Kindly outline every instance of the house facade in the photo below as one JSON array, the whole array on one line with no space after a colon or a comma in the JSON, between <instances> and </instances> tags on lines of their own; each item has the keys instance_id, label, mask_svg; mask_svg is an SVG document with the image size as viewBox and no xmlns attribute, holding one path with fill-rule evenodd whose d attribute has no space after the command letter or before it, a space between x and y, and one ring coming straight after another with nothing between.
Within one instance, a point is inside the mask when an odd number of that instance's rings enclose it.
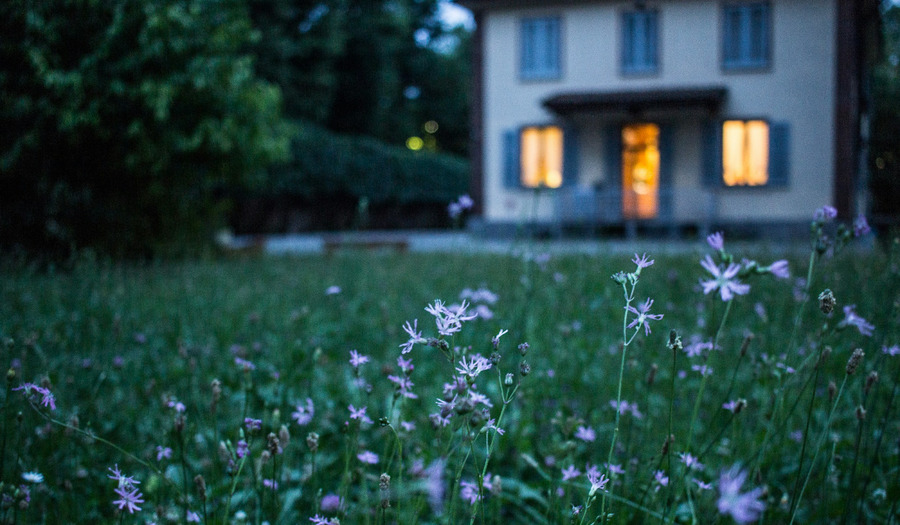
<instances>
[{"instance_id":1,"label":"house facade","mask_svg":"<svg viewBox=\"0 0 900 525\"><path fill-rule=\"evenodd\" d=\"M472 192L485 225L536 223L564 225L695 225L703 228L733 224L801 224L820 205L832 204L846 217L859 208L863 25L872 3L866 0L732 0L542 1L468 0L461 3L473 11L476 21L473 96Z\"/></svg>"}]
</instances>

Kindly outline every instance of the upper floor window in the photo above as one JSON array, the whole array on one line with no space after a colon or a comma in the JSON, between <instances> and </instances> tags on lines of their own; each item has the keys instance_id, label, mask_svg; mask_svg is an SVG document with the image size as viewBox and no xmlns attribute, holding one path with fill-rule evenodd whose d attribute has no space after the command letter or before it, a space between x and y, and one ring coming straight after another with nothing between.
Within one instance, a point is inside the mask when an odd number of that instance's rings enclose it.
<instances>
[{"instance_id":1,"label":"upper floor window","mask_svg":"<svg viewBox=\"0 0 900 525\"><path fill-rule=\"evenodd\" d=\"M560 58L561 52L561 41L560 21L559 17L545 17L541 18L524 18L521 23L521 50L520 75L522 79L531 80L555 79L561 76Z\"/></svg>"},{"instance_id":2,"label":"upper floor window","mask_svg":"<svg viewBox=\"0 0 900 525\"><path fill-rule=\"evenodd\" d=\"M622 58L622 72L627 73L653 73L657 71L658 65L658 16L656 10L640 10L624 13L622 23L623 27Z\"/></svg>"},{"instance_id":3,"label":"upper floor window","mask_svg":"<svg viewBox=\"0 0 900 525\"><path fill-rule=\"evenodd\" d=\"M764 68L769 66L770 54L770 7L768 2L743 2L723 5L723 68L730 69Z\"/></svg>"}]
</instances>

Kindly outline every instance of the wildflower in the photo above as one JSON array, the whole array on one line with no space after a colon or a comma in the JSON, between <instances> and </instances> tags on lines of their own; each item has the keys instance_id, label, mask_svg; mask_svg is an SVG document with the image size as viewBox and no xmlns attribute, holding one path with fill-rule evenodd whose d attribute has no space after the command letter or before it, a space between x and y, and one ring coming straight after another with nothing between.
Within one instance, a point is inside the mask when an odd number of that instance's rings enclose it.
<instances>
[{"instance_id":1,"label":"wildflower","mask_svg":"<svg viewBox=\"0 0 900 525\"><path fill-rule=\"evenodd\" d=\"M256 369L255 364L250 361L243 359L239 357L235 357L234 361L237 366L241 367L244 372L248 372Z\"/></svg>"},{"instance_id":2,"label":"wildflower","mask_svg":"<svg viewBox=\"0 0 900 525\"><path fill-rule=\"evenodd\" d=\"M661 470L657 470L654 474L654 479L659 485L664 487L669 485L669 478L665 474L665 472Z\"/></svg>"},{"instance_id":3,"label":"wildflower","mask_svg":"<svg viewBox=\"0 0 900 525\"><path fill-rule=\"evenodd\" d=\"M746 472L741 471L738 466L734 466L730 469L723 472L720 476L718 484L719 496L717 503L718 510L722 514L729 514L737 523L749 523L757 520L761 512L765 510L765 503L759 500L763 493L763 488L759 487L745 493L741 493L741 488L747 477Z\"/></svg>"},{"instance_id":4,"label":"wildflower","mask_svg":"<svg viewBox=\"0 0 900 525\"><path fill-rule=\"evenodd\" d=\"M156 446L157 453L156 457L157 461L161 461L164 459L170 459L172 456L172 449L168 447L164 447L160 445Z\"/></svg>"},{"instance_id":5,"label":"wildflower","mask_svg":"<svg viewBox=\"0 0 900 525\"><path fill-rule=\"evenodd\" d=\"M494 418L490 418L485 425L484 430L494 430L497 434L501 435L505 434L505 430L501 428L496 425L496 421Z\"/></svg>"},{"instance_id":6,"label":"wildflower","mask_svg":"<svg viewBox=\"0 0 900 525\"><path fill-rule=\"evenodd\" d=\"M646 254L641 255L640 257L635 253L634 257L632 261L637 267L637 271L634 273L639 273L640 269L646 268L654 264L655 261L648 258Z\"/></svg>"},{"instance_id":7,"label":"wildflower","mask_svg":"<svg viewBox=\"0 0 900 525\"><path fill-rule=\"evenodd\" d=\"M373 421L366 415L367 407L364 406L358 409L356 409L352 404L347 407L350 412L350 419L357 419L363 422L371 423Z\"/></svg>"},{"instance_id":8,"label":"wildflower","mask_svg":"<svg viewBox=\"0 0 900 525\"><path fill-rule=\"evenodd\" d=\"M636 327L636 330L640 330L641 326L643 326L645 330L645 335L649 335L651 332L648 320L660 320L663 318L663 314L650 314L649 311L654 301L648 298L645 302L639 305L637 309L630 305L626 307L626 310L638 316L628 325L628 328Z\"/></svg>"},{"instance_id":9,"label":"wildflower","mask_svg":"<svg viewBox=\"0 0 900 525\"><path fill-rule=\"evenodd\" d=\"M785 260L779 260L774 262L763 270L767 271L777 278L782 279L786 279L790 278L790 274L788 266L788 262Z\"/></svg>"},{"instance_id":10,"label":"wildflower","mask_svg":"<svg viewBox=\"0 0 900 525\"><path fill-rule=\"evenodd\" d=\"M750 286L739 282L735 277L740 269L739 265L732 263L723 271L714 263L711 257L708 254L700 263L715 279L700 282L706 295L718 288L721 297L723 301L730 301L736 295L744 295L749 292Z\"/></svg>"},{"instance_id":11,"label":"wildflower","mask_svg":"<svg viewBox=\"0 0 900 525\"><path fill-rule=\"evenodd\" d=\"M893 357L894 356L900 355L900 345L894 345L890 347L884 346L883 345L882 352L885 354Z\"/></svg>"},{"instance_id":12,"label":"wildflower","mask_svg":"<svg viewBox=\"0 0 900 525\"><path fill-rule=\"evenodd\" d=\"M460 497L471 505L480 500L481 498L479 494L478 487L474 482L464 480L460 482L461 489L460 492Z\"/></svg>"},{"instance_id":13,"label":"wildflower","mask_svg":"<svg viewBox=\"0 0 900 525\"><path fill-rule=\"evenodd\" d=\"M365 355L360 354L356 349L350 351L351 357L349 361L351 365L354 369L358 369L362 364L369 362L369 357Z\"/></svg>"},{"instance_id":14,"label":"wildflower","mask_svg":"<svg viewBox=\"0 0 900 525\"><path fill-rule=\"evenodd\" d=\"M632 403L628 401L624 400L617 404L616 400L611 400L609 403L611 407L618 410L621 414L629 413L637 419L642 419L643 415L640 411L636 403Z\"/></svg>"},{"instance_id":15,"label":"wildflower","mask_svg":"<svg viewBox=\"0 0 900 525\"><path fill-rule=\"evenodd\" d=\"M575 465L569 465L568 467L562 470L562 481L564 482L576 478L582 474L578 469L573 466Z\"/></svg>"},{"instance_id":16,"label":"wildflower","mask_svg":"<svg viewBox=\"0 0 900 525\"><path fill-rule=\"evenodd\" d=\"M867 234L871 232L871 229L864 215L860 215L853 221L853 233L854 237L859 237Z\"/></svg>"},{"instance_id":17,"label":"wildflower","mask_svg":"<svg viewBox=\"0 0 900 525\"><path fill-rule=\"evenodd\" d=\"M588 494L592 496L599 490L606 490L606 484L609 483L609 478L605 474L601 474L598 472L588 472L588 479L591 483L591 489Z\"/></svg>"},{"instance_id":18,"label":"wildflower","mask_svg":"<svg viewBox=\"0 0 900 525\"><path fill-rule=\"evenodd\" d=\"M296 409L291 416L300 426L306 426L311 422L314 414L314 407L311 399L307 397L305 405L297 403Z\"/></svg>"},{"instance_id":19,"label":"wildflower","mask_svg":"<svg viewBox=\"0 0 900 525\"><path fill-rule=\"evenodd\" d=\"M276 480L270 479L263 479L263 486L266 488L273 490L277 490L278 486L278 484Z\"/></svg>"},{"instance_id":20,"label":"wildflower","mask_svg":"<svg viewBox=\"0 0 900 525\"><path fill-rule=\"evenodd\" d=\"M190 511L187 516L187 520L186 521L190 523L201 523L201 519L200 515L196 512L194 511Z\"/></svg>"},{"instance_id":21,"label":"wildflower","mask_svg":"<svg viewBox=\"0 0 900 525\"><path fill-rule=\"evenodd\" d=\"M411 391L411 388L415 385L407 376L402 377L394 375L389 375L387 379L394 383L395 383L398 395L410 399L415 399L419 397Z\"/></svg>"},{"instance_id":22,"label":"wildflower","mask_svg":"<svg viewBox=\"0 0 900 525\"><path fill-rule=\"evenodd\" d=\"M476 318L478 314L466 315L465 312L469 305L465 299L462 304L454 310L448 308L439 300L435 300L434 305L428 305L425 310L434 316L438 331L441 335L450 336L461 330L462 322L471 320Z\"/></svg>"},{"instance_id":23,"label":"wildflower","mask_svg":"<svg viewBox=\"0 0 900 525\"><path fill-rule=\"evenodd\" d=\"M703 376L708 376L713 373L713 369L705 364L701 365L692 365L692 370L699 372Z\"/></svg>"},{"instance_id":24,"label":"wildflower","mask_svg":"<svg viewBox=\"0 0 900 525\"><path fill-rule=\"evenodd\" d=\"M696 341L683 348L685 353L686 353L687 357L696 357L702 355L704 351L710 351L713 349L713 345L712 341L706 342Z\"/></svg>"},{"instance_id":25,"label":"wildflower","mask_svg":"<svg viewBox=\"0 0 900 525\"><path fill-rule=\"evenodd\" d=\"M855 372L863 358L865 354L860 348L854 350L851 356L848 360L846 367L846 374L851 375Z\"/></svg>"},{"instance_id":26,"label":"wildflower","mask_svg":"<svg viewBox=\"0 0 900 525\"><path fill-rule=\"evenodd\" d=\"M314 525L335 525L340 522L331 519L323 517L317 514L309 519Z\"/></svg>"},{"instance_id":27,"label":"wildflower","mask_svg":"<svg viewBox=\"0 0 900 525\"><path fill-rule=\"evenodd\" d=\"M333 285L326 288L325 293L326 296L335 295L340 294L342 290L340 286Z\"/></svg>"},{"instance_id":28,"label":"wildflower","mask_svg":"<svg viewBox=\"0 0 900 525\"><path fill-rule=\"evenodd\" d=\"M492 344L494 348L497 348L499 344L499 339L505 334L509 331L505 329L501 329L498 333L497 335L492 338Z\"/></svg>"},{"instance_id":29,"label":"wildflower","mask_svg":"<svg viewBox=\"0 0 900 525\"><path fill-rule=\"evenodd\" d=\"M487 359L480 355L477 354L470 357L468 363L465 357L459 362L459 366L455 369L461 374L467 376L472 379L476 377L482 372L491 368L491 362Z\"/></svg>"},{"instance_id":30,"label":"wildflower","mask_svg":"<svg viewBox=\"0 0 900 525\"><path fill-rule=\"evenodd\" d=\"M440 458L433 461L425 470L425 486L428 494L427 497L430 507L434 513L438 514L442 511L445 493L444 473L445 471L446 461Z\"/></svg>"},{"instance_id":31,"label":"wildflower","mask_svg":"<svg viewBox=\"0 0 900 525\"><path fill-rule=\"evenodd\" d=\"M236 447L235 452L238 459L244 458L247 454L249 450L249 444L244 440L239 440Z\"/></svg>"},{"instance_id":32,"label":"wildflower","mask_svg":"<svg viewBox=\"0 0 900 525\"><path fill-rule=\"evenodd\" d=\"M403 328L410 337L408 341L400 346L402 355L410 352L415 344L425 343L428 341L423 338L421 332L417 330L417 318L411 326L408 321L404 324Z\"/></svg>"},{"instance_id":33,"label":"wildflower","mask_svg":"<svg viewBox=\"0 0 900 525\"><path fill-rule=\"evenodd\" d=\"M596 440L596 432L591 427L579 425L574 435L574 436L579 439L586 442L592 442Z\"/></svg>"},{"instance_id":34,"label":"wildflower","mask_svg":"<svg viewBox=\"0 0 900 525\"><path fill-rule=\"evenodd\" d=\"M111 475L106 476L110 479L115 479L119 487L127 486L132 487L141 483L137 481L132 477L123 475L116 464L113 468L108 468L111 474Z\"/></svg>"},{"instance_id":35,"label":"wildflower","mask_svg":"<svg viewBox=\"0 0 900 525\"><path fill-rule=\"evenodd\" d=\"M369 464L377 464L379 460L378 455L370 451L365 450L357 454L357 457L361 462Z\"/></svg>"},{"instance_id":36,"label":"wildflower","mask_svg":"<svg viewBox=\"0 0 900 525\"><path fill-rule=\"evenodd\" d=\"M817 222L827 222L837 217L837 211L834 207L826 205L818 209L814 212L814 220Z\"/></svg>"},{"instance_id":37,"label":"wildflower","mask_svg":"<svg viewBox=\"0 0 900 525\"><path fill-rule=\"evenodd\" d=\"M56 410L55 398L48 388L36 385L32 383L25 383L11 390L16 391L22 390L25 396L31 396L34 391L42 396L40 402L41 406L47 407L51 410Z\"/></svg>"},{"instance_id":38,"label":"wildflower","mask_svg":"<svg viewBox=\"0 0 900 525\"><path fill-rule=\"evenodd\" d=\"M843 307L845 317L838 325L839 328L850 326L854 326L858 329L859 333L865 336L871 336L874 326L855 312L855 305L848 305Z\"/></svg>"},{"instance_id":39,"label":"wildflower","mask_svg":"<svg viewBox=\"0 0 900 525\"><path fill-rule=\"evenodd\" d=\"M22 476L23 480L32 483L38 484L44 482L44 476L40 473L36 471L23 472Z\"/></svg>"},{"instance_id":40,"label":"wildflower","mask_svg":"<svg viewBox=\"0 0 900 525\"><path fill-rule=\"evenodd\" d=\"M415 430L416 426L414 422L404 421L400 421L400 425L403 430L407 432L411 432Z\"/></svg>"},{"instance_id":41,"label":"wildflower","mask_svg":"<svg viewBox=\"0 0 900 525\"><path fill-rule=\"evenodd\" d=\"M333 493L329 493L322 498L320 506L323 511L330 512L335 511L340 509L342 505L342 499L337 495Z\"/></svg>"},{"instance_id":42,"label":"wildflower","mask_svg":"<svg viewBox=\"0 0 900 525\"><path fill-rule=\"evenodd\" d=\"M248 431L252 431L261 429L262 423L261 419L254 419L249 417L244 419L244 424Z\"/></svg>"},{"instance_id":43,"label":"wildflower","mask_svg":"<svg viewBox=\"0 0 900 525\"><path fill-rule=\"evenodd\" d=\"M724 241L723 232L719 231L721 232L716 232L707 236L706 241L709 246L715 250L720 251L724 251Z\"/></svg>"},{"instance_id":44,"label":"wildflower","mask_svg":"<svg viewBox=\"0 0 900 525\"><path fill-rule=\"evenodd\" d=\"M693 481L697 484L700 489L705 490L711 490L712 488L712 484L708 483L702 481L697 479L693 479Z\"/></svg>"},{"instance_id":45,"label":"wildflower","mask_svg":"<svg viewBox=\"0 0 900 525\"><path fill-rule=\"evenodd\" d=\"M457 202L461 209L466 210L470 209L474 206L474 202L468 194L464 194L459 197Z\"/></svg>"},{"instance_id":46,"label":"wildflower","mask_svg":"<svg viewBox=\"0 0 900 525\"><path fill-rule=\"evenodd\" d=\"M700 463L699 459L693 456L692 454L686 452L679 455L681 460L685 465L688 469L701 471L706 467L701 463Z\"/></svg>"},{"instance_id":47,"label":"wildflower","mask_svg":"<svg viewBox=\"0 0 900 525\"><path fill-rule=\"evenodd\" d=\"M836 304L836 299L833 293L830 289L825 289L820 293L818 297L819 303L819 307L822 312L827 315L832 312Z\"/></svg>"},{"instance_id":48,"label":"wildflower","mask_svg":"<svg viewBox=\"0 0 900 525\"><path fill-rule=\"evenodd\" d=\"M118 495L120 496L120 499L113 501L114 505L118 506L119 510L125 509L131 514L142 509L136 505L145 502L142 498L143 496L137 489L129 486L120 486L113 490Z\"/></svg>"},{"instance_id":49,"label":"wildflower","mask_svg":"<svg viewBox=\"0 0 900 525\"><path fill-rule=\"evenodd\" d=\"M738 414L746 405L746 400L742 399L732 400L723 404L722 407L727 410L734 414Z\"/></svg>"},{"instance_id":50,"label":"wildflower","mask_svg":"<svg viewBox=\"0 0 900 525\"><path fill-rule=\"evenodd\" d=\"M621 475L625 473L625 471L620 464L612 464L606 463L606 467L610 473L618 475Z\"/></svg>"}]
</instances>

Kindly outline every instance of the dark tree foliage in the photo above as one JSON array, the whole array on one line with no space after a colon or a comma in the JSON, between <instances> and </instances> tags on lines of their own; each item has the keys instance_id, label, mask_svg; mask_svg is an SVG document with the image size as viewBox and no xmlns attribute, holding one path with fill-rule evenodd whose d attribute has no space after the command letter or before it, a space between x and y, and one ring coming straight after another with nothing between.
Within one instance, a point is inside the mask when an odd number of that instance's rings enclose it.
<instances>
[{"instance_id":1,"label":"dark tree foliage","mask_svg":"<svg viewBox=\"0 0 900 525\"><path fill-rule=\"evenodd\" d=\"M242 1L211 2L202 0L134 0L122 3L97 0L10 0L0 3L0 148L0 245L60 257L86 246L111 255L139 256L170 251L210 238L209 231L222 221L216 190L258 173L273 161L287 157L288 135L279 113L280 99L278 88L255 78L252 57L243 52L252 41L253 29Z\"/></svg>"},{"instance_id":2,"label":"dark tree foliage","mask_svg":"<svg viewBox=\"0 0 900 525\"><path fill-rule=\"evenodd\" d=\"M890 3L882 13L882 58L874 68L872 80L872 97L873 101L870 140L869 164L870 172L870 193L872 197L872 214L876 223L897 221L900 217L900 7Z\"/></svg>"}]
</instances>

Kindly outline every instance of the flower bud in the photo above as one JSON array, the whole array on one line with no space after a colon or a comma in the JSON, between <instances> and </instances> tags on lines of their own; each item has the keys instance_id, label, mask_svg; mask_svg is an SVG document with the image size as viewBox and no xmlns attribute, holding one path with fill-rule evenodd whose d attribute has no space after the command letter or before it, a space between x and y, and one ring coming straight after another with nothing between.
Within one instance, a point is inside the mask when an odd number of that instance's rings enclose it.
<instances>
[{"instance_id":1,"label":"flower bud","mask_svg":"<svg viewBox=\"0 0 900 525\"><path fill-rule=\"evenodd\" d=\"M675 330L670 330L669 340L666 346L674 352L677 352L683 350L683 345L680 337Z\"/></svg>"},{"instance_id":2,"label":"flower bud","mask_svg":"<svg viewBox=\"0 0 900 525\"><path fill-rule=\"evenodd\" d=\"M319 444L319 435L314 432L310 432L306 438L306 443L311 452L316 452L318 448Z\"/></svg>"},{"instance_id":3,"label":"flower bud","mask_svg":"<svg viewBox=\"0 0 900 525\"><path fill-rule=\"evenodd\" d=\"M525 361L523 360L520 364L520 373L523 377L527 376L531 372L531 368L529 364Z\"/></svg>"},{"instance_id":4,"label":"flower bud","mask_svg":"<svg viewBox=\"0 0 900 525\"><path fill-rule=\"evenodd\" d=\"M201 501L206 501L207 497L207 492L205 480L202 475L195 475L194 481L198 496Z\"/></svg>"},{"instance_id":5,"label":"flower bud","mask_svg":"<svg viewBox=\"0 0 900 525\"><path fill-rule=\"evenodd\" d=\"M865 386L864 390L867 395L872 387L878 381L879 377L877 371L872 371L867 377Z\"/></svg>"},{"instance_id":6,"label":"flower bud","mask_svg":"<svg viewBox=\"0 0 900 525\"><path fill-rule=\"evenodd\" d=\"M524 342L517 346L520 353L523 357L527 354L530 347L529 343L525 342Z\"/></svg>"},{"instance_id":7,"label":"flower bud","mask_svg":"<svg viewBox=\"0 0 900 525\"><path fill-rule=\"evenodd\" d=\"M504 384L506 386L512 386L514 383L514 375L511 373L507 373L505 377Z\"/></svg>"},{"instance_id":8,"label":"flower bud","mask_svg":"<svg viewBox=\"0 0 900 525\"><path fill-rule=\"evenodd\" d=\"M818 295L819 307L822 312L827 315L831 313L836 305L836 301L835 297L833 293L830 289L826 289Z\"/></svg>"},{"instance_id":9,"label":"flower bud","mask_svg":"<svg viewBox=\"0 0 900 525\"><path fill-rule=\"evenodd\" d=\"M851 375L855 372L864 356L864 353L862 349L856 348L853 353L849 359L846 368L846 374Z\"/></svg>"},{"instance_id":10,"label":"flower bud","mask_svg":"<svg viewBox=\"0 0 900 525\"><path fill-rule=\"evenodd\" d=\"M282 447L286 447L290 440L290 434L288 429L286 425L281 425L278 434L278 438L280 443Z\"/></svg>"}]
</instances>

